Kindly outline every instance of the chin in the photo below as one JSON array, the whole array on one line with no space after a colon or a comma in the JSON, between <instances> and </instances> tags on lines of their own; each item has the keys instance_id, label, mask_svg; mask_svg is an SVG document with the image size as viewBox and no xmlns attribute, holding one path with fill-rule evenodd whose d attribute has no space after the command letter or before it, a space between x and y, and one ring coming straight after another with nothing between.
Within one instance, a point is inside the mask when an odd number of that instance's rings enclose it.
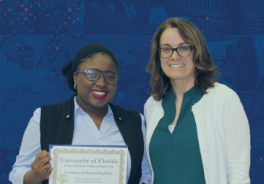
<instances>
[{"instance_id":1,"label":"chin","mask_svg":"<svg viewBox=\"0 0 264 184\"><path fill-rule=\"evenodd\" d=\"M101 102L97 103L99 102L93 102L95 103L90 103L90 106L96 109L98 109L103 108L107 106L109 102L103 102L99 103Z\"/></svg>"},{"instance_id":2,"label":"chin","mask_svg":"<svg viewBox=\"0 0 264 184\"><path fill-rule=\"evenodd\" d=\"M175 74L174 76L168 77L172 80L178 80L186 78L185 76L179 75L176 76Z\"/></svg>"}]
</instances>

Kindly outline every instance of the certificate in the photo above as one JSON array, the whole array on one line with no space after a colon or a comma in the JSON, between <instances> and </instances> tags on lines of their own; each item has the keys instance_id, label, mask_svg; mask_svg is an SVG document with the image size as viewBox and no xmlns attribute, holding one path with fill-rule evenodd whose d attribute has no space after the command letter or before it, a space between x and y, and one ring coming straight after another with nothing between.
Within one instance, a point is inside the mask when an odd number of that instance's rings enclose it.
<instances>
[{"instance_id":1,"label":"certificate","mask_svg":"<svg viewBox=\"0 0 264 184\"><path fill-rule=\"evenodd\" d=\"M127 154L128 150L127 146L86 146L68 146L50 145L50 154L52 158L50 162L53 170L49 178L49 184L126 184L127 170Z\"/></svg>"}]
</instances>

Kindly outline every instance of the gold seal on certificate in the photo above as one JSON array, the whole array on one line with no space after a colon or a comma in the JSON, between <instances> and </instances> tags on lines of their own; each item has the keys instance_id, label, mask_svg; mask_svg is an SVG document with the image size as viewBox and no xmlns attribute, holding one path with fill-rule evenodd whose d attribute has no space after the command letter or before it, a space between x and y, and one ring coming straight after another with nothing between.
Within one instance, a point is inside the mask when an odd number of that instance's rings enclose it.
<instances>
[{"instance_id":1,"label":"gold seal on certificate","mask_svg":"<svg viewBox=\"0 0 264 184\"><path fill-rule=\"evenodd\" d=\"M128 150L127 146L68 146L50 145L50 152L52 159L50 163L53 168L52 174L49 179L49 184L81 184L79 183L88 184L125 184L127 175L127 154Z\"/></svg>"}]
</instances>

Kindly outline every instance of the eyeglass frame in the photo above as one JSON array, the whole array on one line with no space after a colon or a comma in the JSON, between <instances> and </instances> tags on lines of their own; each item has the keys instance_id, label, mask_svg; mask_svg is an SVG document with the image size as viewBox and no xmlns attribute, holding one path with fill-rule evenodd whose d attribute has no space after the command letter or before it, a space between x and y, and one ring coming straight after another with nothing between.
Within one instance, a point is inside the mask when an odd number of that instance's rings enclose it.
<instances>
[{"instance_id":1,"label":"eyeglass frame","mask_svg":"<svg viewBox=\"0 0 264 184\"><path fill-rule=\"evenodd\" d=\"M173 54L173 53L175 50L177 54L181 57L189 57L187 56L191 55L192 50L195 49L194 46L190 46L192 45L188 46L182 46L175 48L168 47L171 49L172 49L171 55L168 57L161 57L161 50L162 48L157 49L158 52L159 50L159 56L162 58L170 58ZM190 47L191 48L190 53L189 55L185 56L180 55L177 50L178 48L182 48L180 47Z\"/></svg>"},{"instance_id":2,"label":"eyeglass frame","mask_svg":"<svg viewBox=\"0 0 264 184\"><path fill-rule=\"evenodd\" d=\"M119 78L118 74L115 73L110 71L102 71L98 69L92 68L87 69L82 71L78 70L74 72L78 73L82 73L84 74L86 79L89 81L97 81L100 77L103 73L103 77L106 83L110 85L113 85L117 83L120 77ZM91 80L87 78L86 73L88 70L95 70L100 72L100 74L99 74L97 79ZM116 82L112 84L108 83L106 79L105 80L105 76L104 74L107 73L112 73L116 75L117 77Z\"/></svg>"}]
</instances>

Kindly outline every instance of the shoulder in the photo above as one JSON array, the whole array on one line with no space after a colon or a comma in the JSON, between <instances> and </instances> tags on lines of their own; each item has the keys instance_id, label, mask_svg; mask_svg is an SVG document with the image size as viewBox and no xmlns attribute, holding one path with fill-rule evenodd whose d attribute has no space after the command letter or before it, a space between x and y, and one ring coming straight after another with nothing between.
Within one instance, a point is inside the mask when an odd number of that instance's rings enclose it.
<instances>
[{"instance_id":1,"label":"shoulder","mask_svg":"<svg viewBox=\"0 0 264 184\"><path fill-rule=\"evenodd\" d=\"M150 115L154 113L152 112L156 112L158 108L159 109L161 106L162 100L158 101L157 101L152 97L154 96L150 96L147 100L144 106L144 115L147 121L148 118L149 120Z\"/></svg>"},{"instance_id":2,"label":"shoulder","mask_svg":"<svg viewBox=\"0 0 264 184\"><path fill-rule=\"evenodd\" d=\"M236 95L235 91L234 91L230 88L227 86L223 84L221 84L217 82L216 82L214 87L208 88L207 90L208 94L207 95L216 97L220 99L227 98L231 97L232 95Z\"/></svg>"},{"instance_id":3,"label":"shoulder","mask_svg":"<svg viewBox=\"0 0 264 184\"><path fill-rule=\"evenodd\" d=\"M162 100L160 100L158 101L153 98L153 96L150 96L147 100L144 106L144 109L146 109L154 107L160 104L161 104Z\"/></svg>"},{"instance_id":4,"label":"shoulder","mask_svg":"<svg viewBox=\"0 0 264 184\"><path fill-rule=\"evenodd\" d=\"M209 93L205 94L205 101L209 102L213 105L219 106L219 105L225 108L231 105L231 104L235 105L234 104L241 106L241 102L239 96L238 97L237 93L227 86L223 84L217 83L215 83L215 87L209 88L208 87L207 92Z\"/></svg>"},{"instance_id":5,"label":"shoulder","mask_svg":"<svg viewBox=\"0 0 264 184\"><path fill-rule=\"evenodd\" d=\"M65 101L60 103L47 105L42 105L40 108L42 109L40 110L45 109L51 109L55 108L55 109L61 106L65 103Z\"/></svg>"},{"instance_id":6,"label":"shoulder","mask_svg":"<svg viewBox=\"0 0 264 184\"><path fill-rule=\"evenodd\" d=\"M44 115L40 118L46 121L54 121L54 119L58 120L66 118L65 117L66 114L68 118L74 116L74 96L76 95L73 95L73 96L66 100L60 103L49 105L45 105L41 106L41 114ZM69 115L71 116L68 116Z\"/></svg>"},{"instance_id":7,"label":"shoulder","mask_svg":"<svg viewBox=\"0 0 264 184\"><path fill-rule=\"evenodd\" d=\"M41 108L40 107L38 108L33 112L33 116L32 116L31 120L36 120L36 122L40 122L39 121L41 114ZM31 122L30 120L29 124Z\"/></svg>"},{"instance_id":8,"label":"shoulder","mask_svg":"<svg viewBox=\"0 0 264 184\"><path fill-rule=\"evenodd\" d=\"M127 109L115 104L109 103L109 105L112 111L116 121L126 122L130 124L137 125L139 125L135 127L141 127L142 122L144 121L144 117L138 112L134 110Z\"/></svg>"},{"instance_id":9,"label":"shoulder","mask_svg":"<svg viewBox=\"0 0 264 184\"><path fill-rule=\"evenodd\" d=\"M114 117L118 118L118 119L120 118L124 120L128 120L129 118L129 121L132 120L136 122L140 122L142 121L142 117L141 117L140 113L134 110L127 109L122 107L121 106L109 103L110 107L111 108L114 115Z\"/></svg>"},{"instance_id":10,"label":"shoulder","mask_svg":"<svg viewBox=\"0 0 264 184\"><path fill-rule=\"evenodd\" d=\"M129 114L138 114L139 116L139 112L138 112L134 110L127 109L122 107L121 106L110 103L109 104L113 112L113 113L124 114L122 113Z\"/></svg>"},{"instance_id":11,"label":"shoulder","mask_svg":"<svg viewBox=\"0 0 264 184\"><path fill-rule=\"evenodd\" d=\"M73 103L74 97L76 95L73 95L73 96L66 100L62 102L55 104L47 105L43 105L41 106L41 110L44 109L56 109L64 107L72 103Z\"/></svg>"}]
</instances>

